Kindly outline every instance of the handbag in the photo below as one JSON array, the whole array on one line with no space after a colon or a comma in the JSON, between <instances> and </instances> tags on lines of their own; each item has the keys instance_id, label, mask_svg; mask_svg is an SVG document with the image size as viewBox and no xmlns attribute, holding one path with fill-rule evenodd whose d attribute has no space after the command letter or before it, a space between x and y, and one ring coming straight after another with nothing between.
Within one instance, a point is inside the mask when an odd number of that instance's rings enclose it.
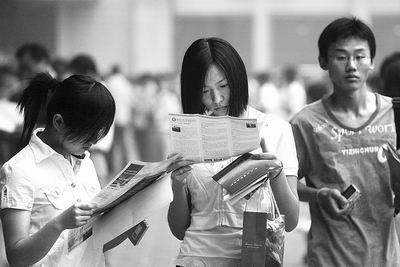
<instances>
[{"instance_id":1,"label":"handbag","mask_svg":"<svg viewBox=\"0 0 400 267\"><path fill-rule=\"evenodd\" d=\"M282 266L284 252L285 230L285 224L284 215L281 215L273 194L268 182L265 183L268 183L266 187L258 189L247 202L243 218L242 252L241 253L242 258L241 262L241 266L252 266L256 267L273 266Z\"/></svg>"}]
</instances>

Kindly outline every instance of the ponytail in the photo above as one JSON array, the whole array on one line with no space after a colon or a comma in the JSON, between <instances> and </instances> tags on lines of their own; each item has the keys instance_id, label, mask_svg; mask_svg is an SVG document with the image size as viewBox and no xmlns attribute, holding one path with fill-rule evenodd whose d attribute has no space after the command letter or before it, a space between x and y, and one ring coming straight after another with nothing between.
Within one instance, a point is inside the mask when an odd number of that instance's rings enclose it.
<instances>
[{"instance_id":1,"label":"ponytail","mask_svg":"<svg viewBox=\"0 0 400 267\"><path fill-rule=\"evenodd\" d=\"M53 92L58 85L58 81L47 74L43 73L37 75L31 81L28 86L23 92L21 97L18 103L19 110L24 116L24 121L23 128L19 144L20 149L28 144L35 126L39 123L45 123L42 121L37 122L41 114L41 119L45 117L46 111L46 107L48 98L51 92Z\"/></svg>"}]
</instances>

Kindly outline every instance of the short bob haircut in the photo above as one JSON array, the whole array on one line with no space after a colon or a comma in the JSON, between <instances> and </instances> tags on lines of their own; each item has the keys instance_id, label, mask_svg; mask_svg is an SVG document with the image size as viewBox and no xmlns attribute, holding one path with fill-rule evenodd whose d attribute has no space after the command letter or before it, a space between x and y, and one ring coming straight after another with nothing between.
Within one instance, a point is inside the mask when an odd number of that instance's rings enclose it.
<instances>
[{"instance_id":1,"label":"short bob haircut","mask_svg":"<svg viewBox=\"0 0 400 267\"><path fill-rule=\"evenodd\" d=\"M209 38L202 38L193 42L187 50L183 59L181 74L181 97L183 113L188 114L204 114L205 108L201 101L203 88L206 74L211 65L214 64L225 74L230 90L229 111L229 115L237 117L241 115L246 108L248 103L248 81L245 66L238 52L233 48L231 44L224 40L215 37Z\"/></svg>"},{"instance_id":2,"label":"short bob haircut","mask_svg":"<svg viewBox=\"0 0 400 267\"><path fill-rule=\"evenodd\" d=\"M47 126L52 126L53 118L55 114L61 114L67 129L66 136L70 141L90 142L95 143L107 134L113 122L115 113L115 103L111 94L105 86L100 82L88 76L82 75L73 75L60 82L46 74L38 74L30 83L23 93L18 105L24 114L24 121L23 130L20 143L20 147L27 145L31 136L33 130L37 123L41 113L45 116L43 123Z\"/></svg>"},{"instance_id":3,"label":"short bob haircut","mask_svg":"<svg viewBox=\"0 0 400 267\"><path fill-rule=\"evenodd\" d=\"M318 41L319 55L323 59L327 60L327 56L328 50L331 45L339 41L351 38L355 38L367 41L370 51L371 61L374 59L376 51L376 43L374 35L370 27L359 19L355 17L343 17L335 20L330 23L323 31L320 36Z\"/></svg>"}]
</instances>

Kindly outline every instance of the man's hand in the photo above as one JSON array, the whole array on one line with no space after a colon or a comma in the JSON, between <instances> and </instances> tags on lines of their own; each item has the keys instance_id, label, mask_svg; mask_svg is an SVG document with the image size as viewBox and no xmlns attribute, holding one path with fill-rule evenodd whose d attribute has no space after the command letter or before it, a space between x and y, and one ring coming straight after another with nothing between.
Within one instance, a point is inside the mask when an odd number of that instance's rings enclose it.
<instances>
[{"instance_id":1,"label":"man's hand","mask_svg":"<svg viewBox=\"0 0 400 267\"><path fill-rule=\"evenodd\" d=\"M351 208L348 201L345 197L341 195L340 191L336 189L327 188L323 188L318 190L317 195L317 201L320 206L331 215L334 217L336 217L348 214Z\"/></svg>"}]
</instances>

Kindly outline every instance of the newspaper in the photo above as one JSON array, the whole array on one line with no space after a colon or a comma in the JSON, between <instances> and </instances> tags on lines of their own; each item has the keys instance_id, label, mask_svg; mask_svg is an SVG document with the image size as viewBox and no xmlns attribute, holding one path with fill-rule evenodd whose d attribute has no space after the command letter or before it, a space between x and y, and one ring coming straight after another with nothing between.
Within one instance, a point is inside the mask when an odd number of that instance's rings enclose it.
<instances>
[{"instance_id":1,"label":"newspaper","mask_svg":"<svg viewBox=\"0 0 400 267\"><path fill-rule=\"evenodd\" d=\"M241 118L226 116L210 116L195 114L169 114L170 129L169 134L170 144L172 151L181 154L185 159L192 160L196 162L209 162L227 159L234 156L238 156L258 148L260 145L260 140L259 131L256 119Z\"/></svg>"},{"instance_id":2,"label":"newspaper","mask_svg":"<svg viewBox=\"0 0 400 267\"><path fill-rule=\"evenodd\" d=\"M80 227L69 230L68 235L68 239L67 243L68 247L68 253L91 236L93 235L93 222L96 220L97 216L95 216L90 219L87 224L84 225Z\"/></svg>"},{"instance_id":3,"label":"newspaper","mask_svg":"<svg viewBox=\"0 0 400 267\"><path fill-rule=\"evenodd\" d=\"M178 155L174 156L161 162L152 162L132 161L127 164L124 169L113 178L92 200L91 202L97 206L95 213L98 213L106 211L117 205L124 200L132 196L151 184L153 183L166 173L167 167L173 163L178 157Z\"/></svg>"},{"instance_id":4,"label":"newspaper","mask_svg":"<svg viewBox=\"0 0 400 267\"><path fill-rule=\"evenodd\" d=\"M387 144L383 146L383 150L387 159L390 171L390 182L394 195L394 205L395 209L394 212L394 216L395 216L399 213L400 209L400 158L396 151L396 149L389 143L387 143Z\"/></svg>"},{"instance_id":5,"label":"newspaper","mask_svg":"<svg viewBox=\"0 0 400 267\"><path fill-rule=\"evenodd\" d=\"M68 251L70 251L83 242L93 234L92 227L93 223L101 214L110 210L119 204L142 190L156 181L161 177L166 174L167 167L177 159L179 155L177 155L160 162L153 162L131 161L92 199L91 203L96 204L97 207L93 216L88 223L83 226L70 230L68 236Z\"/></svg>"}]
</instances>

